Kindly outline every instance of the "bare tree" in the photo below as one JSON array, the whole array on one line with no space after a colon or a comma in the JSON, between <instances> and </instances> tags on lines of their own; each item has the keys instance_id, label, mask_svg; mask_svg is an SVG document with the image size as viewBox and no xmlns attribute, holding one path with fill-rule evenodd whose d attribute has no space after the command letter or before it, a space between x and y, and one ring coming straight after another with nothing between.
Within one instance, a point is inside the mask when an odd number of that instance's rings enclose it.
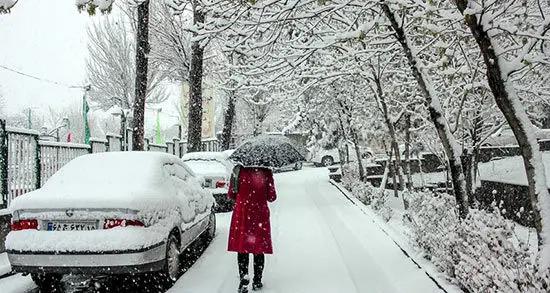
<instances>
[{"instance_id":1,"label":"bare tree","mask_svg":"<svg viewBox=\"0 0 550 293\"><path fill-rule=\"evenodd\" d=\"M192 34L190 28L193 24L192 19L189 14L191 14L187 9L188 3L183 3L184 7L180 8L181 12L176 11L171 7L160 1L156 1L151 3L150 29L151 33L150 40L151 46L150 59L152 65L158 68L168 79L180 82L188 81L189 73L192 38Z\"/></svg>"},{"instance_id":2,"label":"bare tree","mask_svg":"<svg viewBox=\"0 0 550 293\"><path fill-rule=\"evenodd\" d=\"M137 29L136 52L136 62L135 91L135 98L133 108L134 121L133 124L133 150L144 151L144 136L145 132L144 127L145 103L147 95L148 81L148 55L150 50L149 43L149 0L146 0L138 5L137 12Z\"/></svg>"},{"instance_id":3,"label":"bare tree","mask_svg":"<svg viewBox=\"0 0 550 293\"><path fill-rule=\"evenodd\" d=\"M189 102L188 137L187 139L189 152L193 152L200 151L201 147L202 131L202 107L203 99L202 94L203 72L204 53L205 47L203 43L200 39L193 41L191 49L191 60L189 74L189 83L190 87L189 96ZM205 12L198 2L199 1L193 1L193 21L194 25L202 25L205 20Z\"/></svg>"},{"instance_id":4,"label":"bare tree","mask_svg":"<svg viewBox=\"0 0 550 293\"><path fill-rule=\"evenodd\" d=\"M88 82L93 86L90 95L90 99L103 109L108 109L115 106L125 109L131 109L134 101L135 93L134 79L136 75L135 56L136 37L129 18L124 14L116 16L108 16L94 22L88 29L89 43L88 47L89 55L86 64ZM162 102L167 99L167 95L160 86L164 76L156 68L151 68L148 74L147 102L153 104Z\"/></svg>"}]
</instances>

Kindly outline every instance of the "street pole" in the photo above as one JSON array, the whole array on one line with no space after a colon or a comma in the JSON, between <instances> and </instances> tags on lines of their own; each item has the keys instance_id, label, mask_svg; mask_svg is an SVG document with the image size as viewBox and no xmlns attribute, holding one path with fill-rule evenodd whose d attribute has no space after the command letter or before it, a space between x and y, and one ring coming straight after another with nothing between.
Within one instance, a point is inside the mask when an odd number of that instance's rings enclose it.
<instances>
[{"instance_id":1,"label":"street pole","mask_svg":"<svg viewBox=\"0 0 550 293\"><path fill-rule=\"evenodd\" d=\"M31 115L32 111L30 107L28 110L28 129L32 129L32 115L31 117L32 113Z\"/></svg>"},{"instance_id":2,"label":"street pole","mask_svg":"<svg viewBox=\"0 0 550 293\"><path fill-rule=\"evenodd\" d=\"M123 109L121 109L121 129L122 145L122 149L123 151L127 151L128 150L127 143L127 137L126 118L125 113Z\"/></svg>"}]
</instances>

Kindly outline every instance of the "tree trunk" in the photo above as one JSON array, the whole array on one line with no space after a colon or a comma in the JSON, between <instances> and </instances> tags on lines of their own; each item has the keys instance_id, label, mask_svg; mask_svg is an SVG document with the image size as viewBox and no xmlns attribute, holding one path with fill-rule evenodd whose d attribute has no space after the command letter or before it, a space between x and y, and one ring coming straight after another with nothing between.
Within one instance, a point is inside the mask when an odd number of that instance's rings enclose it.
<instances>
[{"instance_id":1,"label":"tree trunk","mask_svg":"<svg viewBox=\"0 0 550 293\"><path fill-rule=\"evenodd\" d=\"M188 152L196 152L201 151L202 133L202 121L203 103L202 90L203 68L203 64L204 48L199 41L194 41L192 47L189 77L189 83L190 87L188 104L189 108L188 127ZM194 20L194 24L204 23L205 17L201 7L194 5L193 10Z\"/></svg>"},{"instance_id":2,"label":"tree trunk","mask_svg":"<svg viewBox=\"0 0 550 293\"><path fill-rule=\"evenodd\" d=\"M408 111L405 115L405 169L405 173L407 177L407 188L408 190L412 190L414 186L412 176L411 170L410 155L410 148L411 134L410 130L411 126L411 115Z\"/></svg>"},{"instance_id":3,"label":"tree trunk","mask_svg":"<svg viewBox=\"0 0 550 293\"><path fill-rule=\"evenodd\" d=\"M224 124L222 132L222 150L227 150L230 148L232 133L233 126L235 115L235 98L233 94L232 93L228 100L227 108L224 115Z\"/></svg>"},{"instance_id":4,"label":"tree trunk","mask_svg":"<svg viewBox=\"0 0 550 293\"><path fill-rule=\"evenodd\" d=\"M149 0L146 0L137 6L137 29L136 52L136 68L135 91L135 95L133 109L133 123L132 150L137 151L144 151L144 126L145 104L147 89L148 61L149 47L149 42L148 38L149 32Z\"/></svg>"},{"instance_id":5,"label":"tree trunk","mask_svg":"<svg viewBox=\"0 0 550 293\"><path fill-rule=\"evenodd\" d=\"M392 174L392 179L394 195L396 198L399 197L398 189L397 184L398 184L396 176L397 170L396 160L393 160L390 162L391 166L390 171ZM395 148L393 148L394 150L395 153Z\"/></svg>"},{"instance_id":6,"label":"tree trunk","mask_svg":"<svg viewBox=\"0 0 550 293\"><path fill-rule=\"evenodd\" d=\"M377 90L378 101L383 115L386 126L387 126L391 141L391 147L394 151L395 156L395 160L398 165L393 167L395 168L394 173L396 172L398 176L399 182L399 190L403 190L404 183L401 158L394 125L390 118L388 109L383 90L382 89L380 78L373 71L374 80L376 84ZM394 187L397 186L397 182L393 181Z\"/></svg>"},{"instance_id":7,"label":"tree trunk","mask_svg":"<svg viewBox=\"0 0 550 293\"><path fill-rule=\"evenodd\" d=\"M466 188L470 191L469 202L470 207L473 203L473 196L472 189L473 191L475 185L474 180L473 173L473 157L472 152L471 152L466 148L465 148L461 157L461 161L464 168L465 179L466 183Z\"/></svg>"},{"instance_id":8,"label":"tree trunk","mask_svg":"<svg viewBox=\"0 0 550 293\"><path fill-rule=\"evenodd\" d=\"M519 100L513 88L507 85L501 73L501 65L499 62L499 57L495 53L491 38L478 21L477 16L473 15L465 15L465 21L472 33L479 47L487 69L486 72L487 79L497 105L503 114L512 130L520 147L526 172L529 189L529 196L533 210L533 214L535 221L535 225L538 235L540 254L546 256L550 255L550 221L550 196L547 188L545 171L538 143L534 134L534 128ZM468 5L468 1L464 0L456 0L457 9L463 14ZM550 257L540 257L545 260L542 264L545 269L549 266Z\"/></svg>"},{"instance_id":9,"label":"tree trunk","mask_svg":"<svg viewBox=\"0 0 550 293\"><path fill-rule=\"evenodd\" d=\"M357 133L355 129L351 129L351 134L357 159L359 175L361 182L364 182L365 180L364 168L363 167L359 145L359 141Z\"/></svg>"},{"instance_id":10,"label":"tree trunk","mask_svg":"<svg viewBox=\"0 0 550 293\"><path fill-rule=\"evenodd\" d=\"M381 181L380 189L379 190L380 196L382 196L384 195L384 191L386 188L387 182L387 178L388 180L390 170L390 166L392 159L393 150L394 149L390 148L389 156L385 166L384 171L383 177Z\"/></svg>"},{"instance_id":11,"label":"tree trunk","mask_svg":"<svg viewBox=\"0 0 550 293\"><path fill-rule=\"evenodd\" d=\"M469 194L464 181L464 173L460 158L461 152L445 118L438 98L432 91L432 87L427 75L422 72L418 67L415 57L412 52L404 31L398 23L393 13L387 4L382 3L381 7L390 22L395 34L396 38L403 48L404 53L408 60L409 66L418 84L420 90L425 100L431 118L443 146L448 159L448 164L450 168L454 192L455 197L459 214L461 218L466 218L468 211L468 198Z\"/></svg>"}]
</instances>

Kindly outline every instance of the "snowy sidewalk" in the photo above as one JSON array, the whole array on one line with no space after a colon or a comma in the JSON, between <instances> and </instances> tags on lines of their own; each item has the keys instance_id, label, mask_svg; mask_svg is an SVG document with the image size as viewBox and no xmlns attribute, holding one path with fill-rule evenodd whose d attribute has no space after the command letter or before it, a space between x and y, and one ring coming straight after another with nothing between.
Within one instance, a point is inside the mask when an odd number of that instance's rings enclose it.
<instances>
[{"instance_id":1,"label":"snowy sidewalk","mask_svg":"<svg viewBox=\"0 0 550 293\"><path fill-rule=\"evenodd\" d=\"M432 280L400 251L391 239L333 186L328 181L328 172L323 168L281 174L276 177L278 199L271 207L271 212L274 254L266 257L266 270L264 274L265 288L260 292L269 293L380 292L441 292ZM218 234L199 261L183 276L169 292L194 293L210 292L215 293L236 292L238 281L236 255L226 251L230 214L221 214L218 218Z\"/></svg>"}]
</instances>

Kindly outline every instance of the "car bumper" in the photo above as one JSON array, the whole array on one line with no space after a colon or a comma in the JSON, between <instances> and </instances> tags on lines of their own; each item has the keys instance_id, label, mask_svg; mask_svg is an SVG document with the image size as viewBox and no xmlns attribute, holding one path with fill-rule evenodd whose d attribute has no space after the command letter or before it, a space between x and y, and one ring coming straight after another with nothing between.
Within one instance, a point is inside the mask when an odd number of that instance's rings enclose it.
<instances>
[{"instance_id":1,"label":"car bumper","mask_svg":"<svg viewBox=\"0 0 550 293\"><path fill-rule=\"evenodd\" d=\"M128 274L150 272L161 270L163 267L166 254L166 245L164 242L150 247L138 250L95 252L68 252L64 253L46 252L8 251L8 257L13 270L17 272L32 273L55 273L66 274L70 273L79 274Z\"/></svg>"}]
</instances>

